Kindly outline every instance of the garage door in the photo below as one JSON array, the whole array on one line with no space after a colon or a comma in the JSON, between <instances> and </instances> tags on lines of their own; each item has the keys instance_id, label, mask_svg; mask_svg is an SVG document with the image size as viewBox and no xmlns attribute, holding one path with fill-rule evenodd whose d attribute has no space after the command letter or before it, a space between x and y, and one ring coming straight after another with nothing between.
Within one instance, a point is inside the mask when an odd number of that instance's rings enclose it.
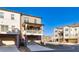
<instances>
[{"instance_id":1,"label":"garage door","mask_svg":"<svg viewBox=\"0 0 79 59\"><path fill-rule=\"evenodd\" d=\"M69 43L77 43L77 39L69 39Z\"/></svg>"},{"instance_id":2,"label":"garage door","mask_svg":"<svg viewBox=\"0 0 79 59\"><path fill-rule=\"evenodd\" d=\"M6 37L8 38L3 38L2 41L3 44L6 45L15 45L15 38L10 38Z\"/></svg>"},{"instance_id":3,"label":"garage door","mask_svg":"<svg viewBox=\"0 0 79 59\"><path fill-rule=\"evenodd\" d=\"M1 37L0 35L0 39L3 45L15 45L16 43L16 36L12 35L2 35Z\"/></svg>"},{"instance_id":4,"label":"garage door","mask_svg":"<svg viewBox=\"0 0 79 59\"><path fill-rule=\"evenodd\" d=\"M3 41L1 42L5 45L14 45L16 43L13 41Z\"/></svg>"}]
</instances>

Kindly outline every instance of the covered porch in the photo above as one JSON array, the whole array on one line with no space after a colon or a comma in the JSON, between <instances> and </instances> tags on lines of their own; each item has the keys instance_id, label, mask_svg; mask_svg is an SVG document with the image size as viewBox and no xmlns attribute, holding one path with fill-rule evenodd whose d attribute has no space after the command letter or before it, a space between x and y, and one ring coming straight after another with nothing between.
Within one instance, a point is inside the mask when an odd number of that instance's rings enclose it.
<instances>
[{"instance_id":1,"label":"covered porch","mask_svg":"<svg viewBox=\"0 0 79 59\"><path fill-rule=\"evenodd\" d=\"M40 43L41 41L41 35L27 35L28 42L33 42Z\"/></svg>"}]
</instances>

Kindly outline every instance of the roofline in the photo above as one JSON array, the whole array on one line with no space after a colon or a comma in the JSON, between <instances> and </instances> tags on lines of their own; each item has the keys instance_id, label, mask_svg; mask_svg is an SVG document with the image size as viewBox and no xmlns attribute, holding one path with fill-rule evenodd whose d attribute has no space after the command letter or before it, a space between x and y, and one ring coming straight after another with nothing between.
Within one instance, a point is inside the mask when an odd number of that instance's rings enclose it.
<instances>
[{"instance_id":1,"label":"roofline","mask_svg":"<svg viewBox=\"0 0 79 59\"><path fill-rule=\"evenodd\" d=\"M20 12L12 11L13 10L8 10L0 8L0 10L11 12L22 14Z\"/></svg>"},{"instance_id":2,"label":"roofline","mask_svg":"<svg viewBox=\"0 0 79 59\"><path fill-rule=\"evenodd\" d=\"M79 26L73 26L74 24L70 25L65 25L68 27L79 27ZM64 25L64 27L65 27L65 26Z\"/></svg>"},{"instance_id":3,"label":"roofline","mask_svg":"<svg viewBox=\"0 0 79 59\"><path fill-rule=\"evenodd\" d=\"M63 27L57 27L54 29L63 29Z\"/></svg>"},{"instance_id":4,"label":"roofline","mask_svg":"<svg viewBox=\"0 0 79 59\"><path fill-rule=\"evenodd\" d=\"M14 11L10 10L8 10L0 8L0 10L2 10L10 12L18 13L22 15L30 16L32 17L43 18L38 16L34 16L27 14L26 14L19 12Z\"/></svg>"},{"instance_id":5,"label":"roofline","mask_svg":"<svg viewBox=\"0 0 79 59\"><path fill-rule=\"evenodd\" d=\"M39 18L43 18L38 16L33 16L28 14L20 13L23 15L34 17Z\"/></svg>"}]
</instances>

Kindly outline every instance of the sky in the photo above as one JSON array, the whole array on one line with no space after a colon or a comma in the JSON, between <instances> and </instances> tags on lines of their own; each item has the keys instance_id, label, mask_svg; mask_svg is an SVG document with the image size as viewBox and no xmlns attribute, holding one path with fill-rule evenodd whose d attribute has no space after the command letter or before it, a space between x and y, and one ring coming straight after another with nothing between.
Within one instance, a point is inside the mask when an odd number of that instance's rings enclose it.
<instances>
[{"instance_id":1,"label":"sky","mask_svg":"<svg viewBox=\"0 0 79 59\"><path fill-rule=\"evenodd\" d=\"M44 25L44 35L51 36L53 33L53 29L57 27L61 27L67 25L78 23L79 23L79 8L77 7L1 7L1 8L9 10L12 10L17 12L21 12L27 14L33 15L34 16L38 16L42 17L42 22Z\"/></svg>"}]
</instances>

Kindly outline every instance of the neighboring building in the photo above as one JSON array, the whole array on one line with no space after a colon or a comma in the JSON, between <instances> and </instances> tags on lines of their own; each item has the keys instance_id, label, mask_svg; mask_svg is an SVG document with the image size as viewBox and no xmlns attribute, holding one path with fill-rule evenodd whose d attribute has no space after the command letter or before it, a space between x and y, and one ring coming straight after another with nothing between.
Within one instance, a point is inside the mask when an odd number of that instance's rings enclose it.
<instances>
[{"instance_id":1,"label":"neighboring building","mask_svg":"<svg viewBox=\"0 0 79 59\"><path fill-rule=\"evenodd\" d=\"M55 39L52 41L56 42L58 42L62 41L63 35L63 28L55 28L54 31L53 39Z\"/></svg>"},{"instance_id":2,"label":"neighboring building","mask_svg":"<svg viewBox=\"0 0 79 59\"><path fill-rule=\"evenodd\" d=\"M23 36L26 35L27 37L28 42L29 40L32 41L32 40L35 41L42 41L43 35L43 24L41 22L41 18L39 17L28 15L16 12L7 10L0 9L0 44L9 45L18 45L18 47L21 41Z\"/></svg>"},{"instance_id":3,"label":"neighboring building","mask_svg":"<svg viewBox=\"0 0 79 59\"><path fill-rule=\"evenodd\" d=\"M43 36L43 42L53 42L53 41L52 38L53 40L52 36Z\"/></svg>"},{"instance_id":4,"label":"neighboring building","mask_svg":"<svg viewBox=\"0 0 79 59\"><path fill-rule=\"evenodd\" d=\"M4 45L8 45L17 44L16 41L17 43L17 35L19 34L20 26L20 15L21 17L20 13L19 13L12 11L11 11L0 9L0 40Z\"/></svg>"},{"instance_id":5,"label":"neighboring building","mask_svg":"<svg viewBox=\"0 0 79 59\"><path fill-rule=\"evenodd\" d=\"M26 35L27 37L28 42L29 41L33 41L41 43L40 42L42 41L43 33L43 25L41 21L41 18L39 17L29 15L23 14L21 20L21 30L22 36Z\"/></svg>"},{"instance_id":6,"label":"neighboring building","mask_svg":"<svg viewBox=\"0 0 79 59\"><path fill-rule=\"evenodd\" d=\"M79 43L79 24L75 24L71 25L65 26L60 29L61 28L55 28L54 31L54 39L57 43L58 42L71 43Z\"/></svg>"}]
</instances>

